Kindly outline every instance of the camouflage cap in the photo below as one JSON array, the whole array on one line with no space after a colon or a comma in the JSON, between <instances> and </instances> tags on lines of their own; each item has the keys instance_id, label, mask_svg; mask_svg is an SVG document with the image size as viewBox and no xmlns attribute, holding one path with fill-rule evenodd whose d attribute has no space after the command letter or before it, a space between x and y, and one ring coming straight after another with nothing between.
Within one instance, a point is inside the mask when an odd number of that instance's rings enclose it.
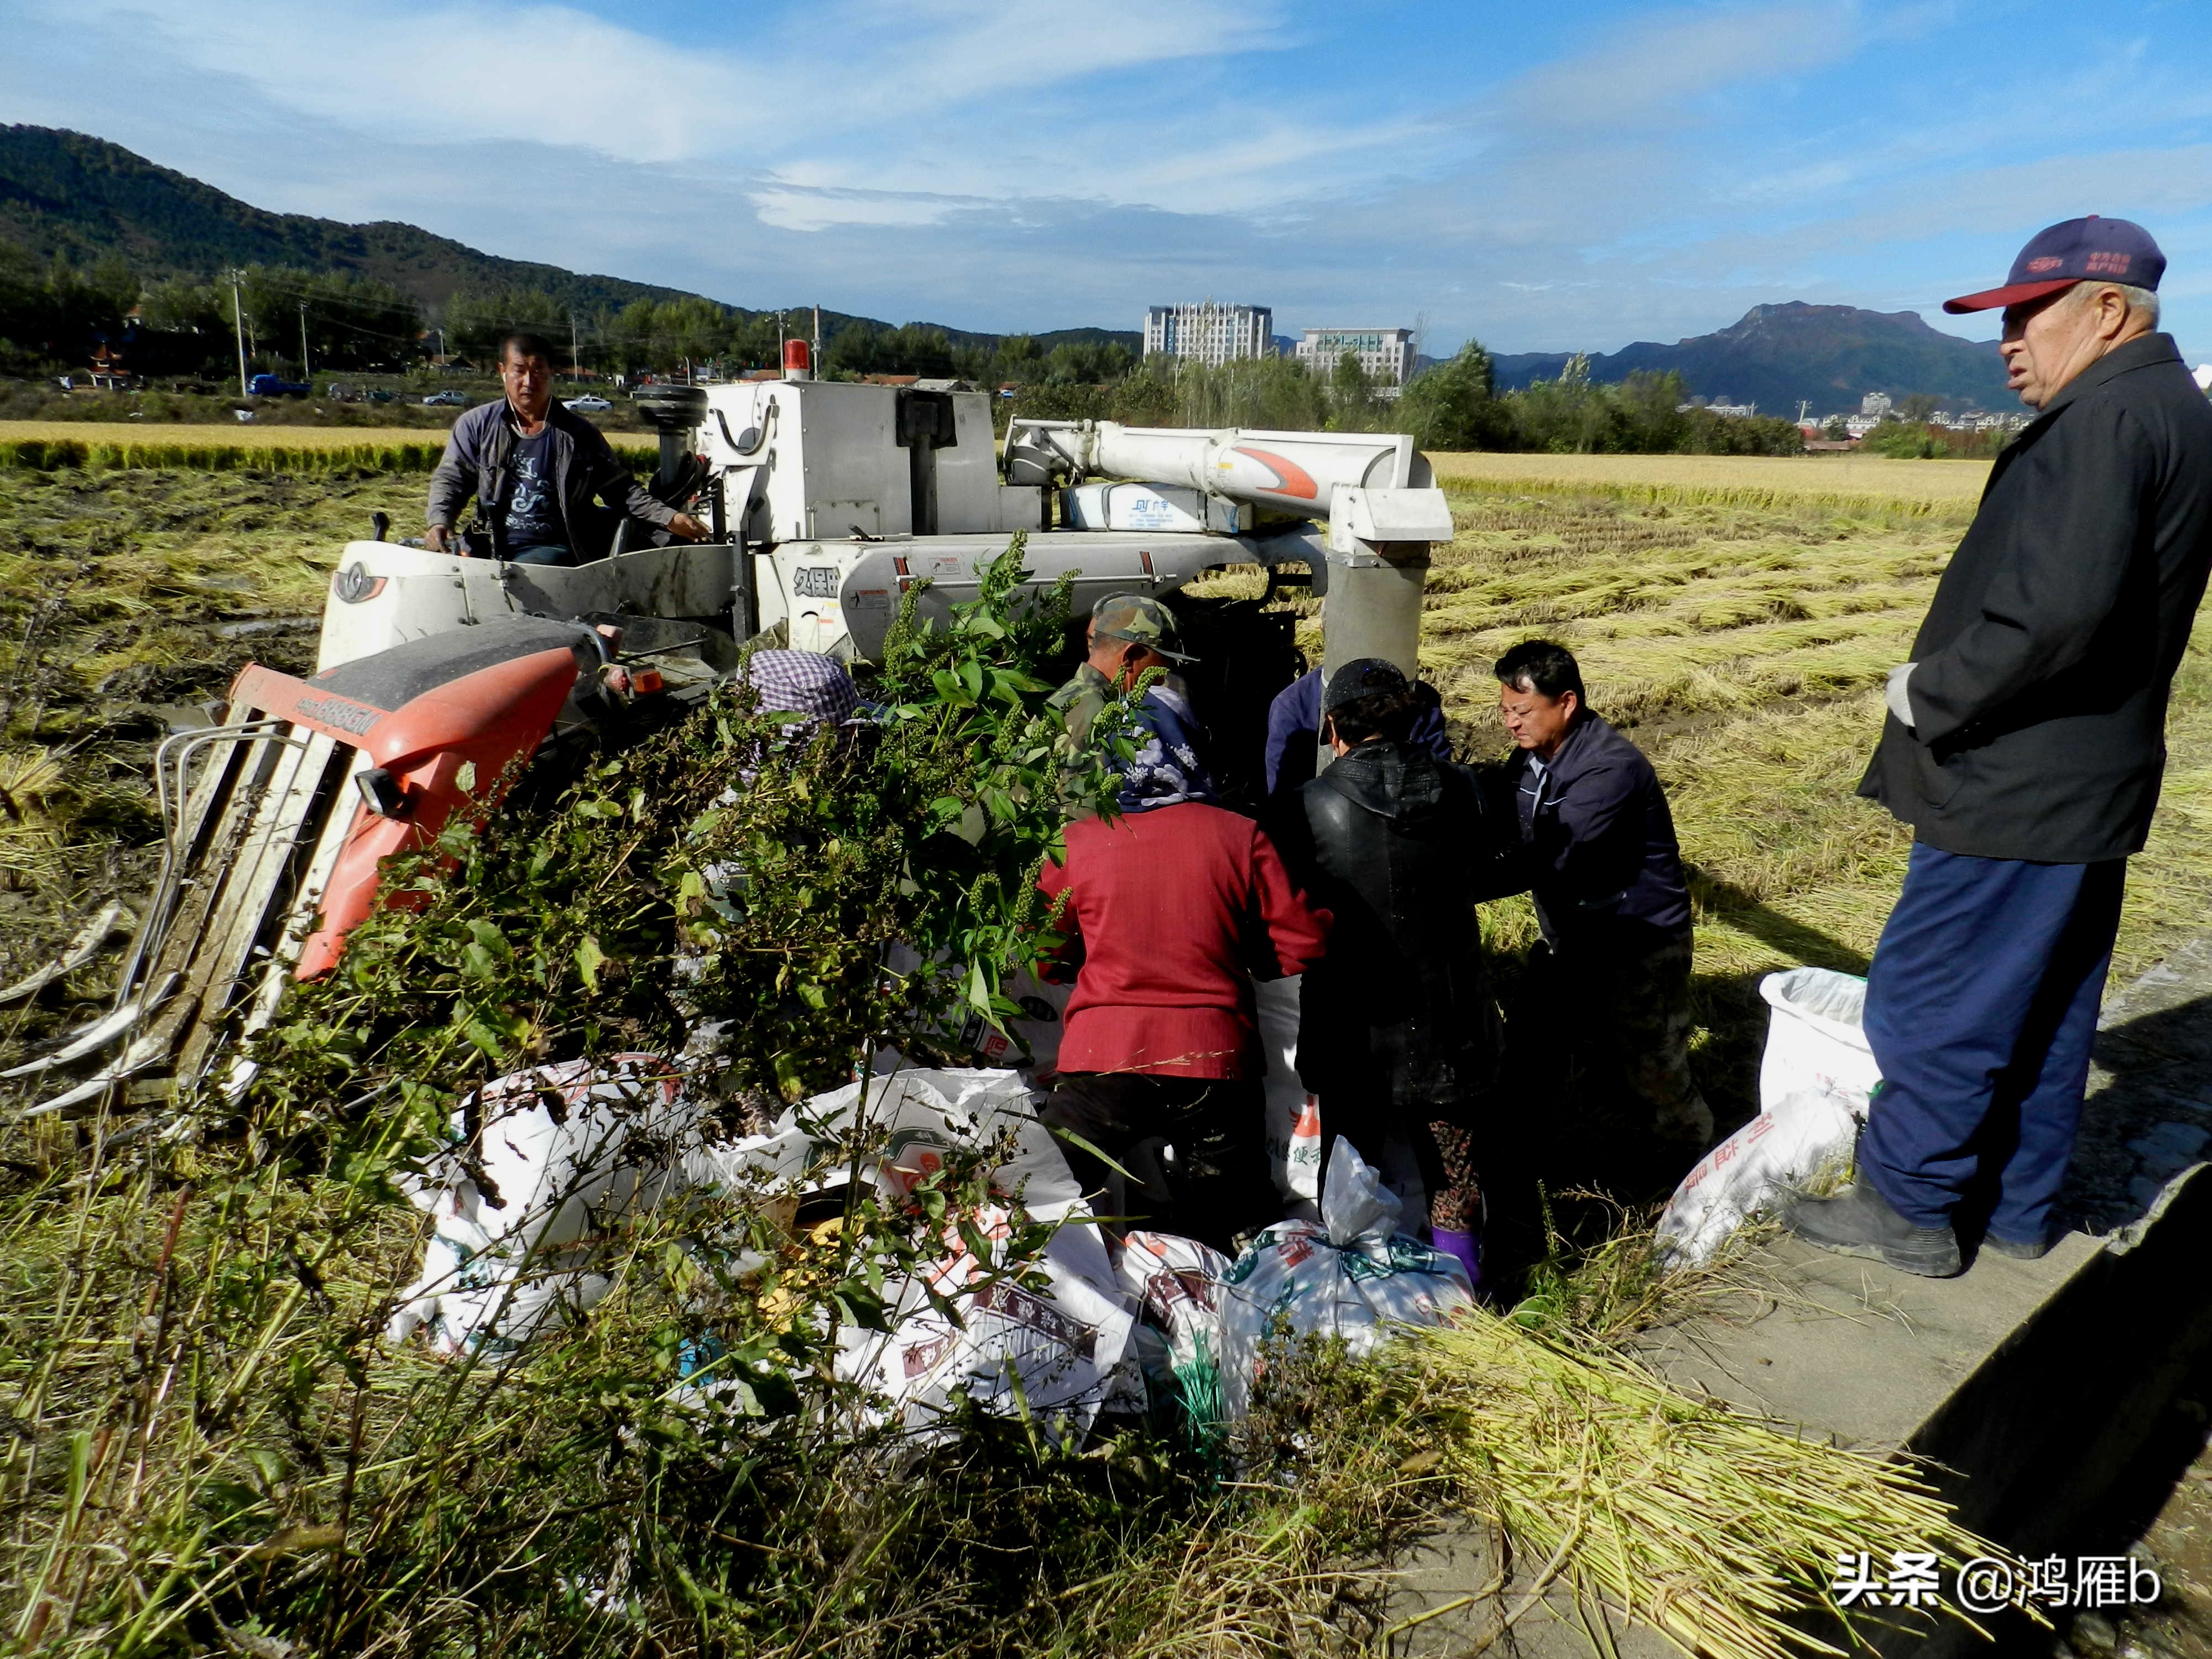
<instances>
[{"instance_id":1,"label":"camouflage cap","mask_svg":"<svg viewBox=\"0 0 2212 1659\"><path fill-rule=\"evenodd\" d=\"M1095 636L1122 640L1144 646L1174 662L1188 664L1198 659L1181 650L1178 629L1173 614L1158 600L1145 595L1124 592L1107 595L1097 602L1092 610L1092 629Z\"/></svg>"}]
</instances>

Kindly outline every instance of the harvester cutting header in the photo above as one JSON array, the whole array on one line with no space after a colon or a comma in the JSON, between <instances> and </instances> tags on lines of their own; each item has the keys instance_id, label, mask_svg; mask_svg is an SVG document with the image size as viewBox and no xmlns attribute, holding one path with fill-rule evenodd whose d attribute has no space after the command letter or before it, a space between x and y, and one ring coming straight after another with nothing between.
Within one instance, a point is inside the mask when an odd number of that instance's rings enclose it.
<instances>
[{"instance_id":1,"label":"harvester cutting header","mask_svg":"<svg viewBox=\"0 0 2212 1659\"><path fill-rule=\"evenodd\" d=\"M267 1018L289 978L325 972L374 901L380 860L428 842L457 808L520 772L532 793L563 781L576 757L698 703L757 641L862 662L878 653L906 594L918 588L917 613L941 617L977 588L980 568L1024 531L1033 592L1069 574L1077 615L1111 592L1169 598L1208 571L1255 564L1268 572L1267 597L1291 583L1326 597L1328 673L1338 662L1380 656L1413 671L1430 544L1450 538L1450 515L1425 459L1403 435L1133 428L1112 422L1014 421L1000 454L988 394L813 380L799 351L781 380L641 390L636 405L661 436L653 495L712 526L710 540L683 544L624 519L604 556L569 567L514 563L381 539L349 542L335 560L313 678L246 667L220 724L168 739L156 757L167 846L111 1013L22 1071L94 1072L51 1096L40 1110L88 1113L115 1091L149 1101L205 1073L228 1036ZM1299 670L1286 616L1265 602L1170 598L1205 649L1195 699L1227 750L1256 747L1267 703Z\"/></svg>"}]
</instances>

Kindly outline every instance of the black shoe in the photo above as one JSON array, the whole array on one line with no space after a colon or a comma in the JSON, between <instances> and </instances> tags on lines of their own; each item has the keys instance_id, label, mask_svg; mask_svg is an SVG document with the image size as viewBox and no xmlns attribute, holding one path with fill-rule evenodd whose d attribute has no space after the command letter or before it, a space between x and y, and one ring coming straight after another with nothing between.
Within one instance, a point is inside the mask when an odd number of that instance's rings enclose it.
<instances>
[{"instance_id":1,"label":"black shoe","mask_svg":"<svg viewBox=\"0 0 2212 1659\"><path fill-rule=\"evenodd\" d=\"M1832 1199L1796 1199L1784 1212L1784 1225L1810 1243L1838 1254L1879 1259L1899 1270L1933 1279L1957 1276L1964 1268L1955 1234L1950 1226L1922 1228L1904 1218L1871 1185L1862 1182Z\"/></svg>"},{"instance_id":2,"label":"black shoe","mask_svg":"<svg viewBox=\"0 0 2212 1659\"><path fill-rule=\"evenodd\" d=\"M2047 1237L2039 1241L2016 1241L2002 1238L1993 1234L1984 1237L1980 1249L2008 1258L2024 1261L2039 1260L2047 1255L2053 1247L2053 1242Z\"/></svg>"}]
</instances>

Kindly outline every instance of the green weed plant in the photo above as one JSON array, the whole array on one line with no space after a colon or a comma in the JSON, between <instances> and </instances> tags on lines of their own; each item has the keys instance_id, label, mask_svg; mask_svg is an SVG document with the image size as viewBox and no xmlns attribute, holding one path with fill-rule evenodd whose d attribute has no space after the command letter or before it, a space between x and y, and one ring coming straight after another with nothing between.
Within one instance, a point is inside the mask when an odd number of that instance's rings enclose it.
<instances>
[{"instance_id":1,"label":"green weed plant","mask_svg":"<svg viewBox=\"0 0 2212 1659\"><path fill-rule=\"evenodd\" d=\"M980 1425L927 1456L834 1368L841 1332L884 1327L886 1285L963 1243L993 1272L1022 1276L1046 1241L1013 1195L989 1190L993 1148L955 1158L896 1202L860 1176L883 1147L865 1122L817 1155L853 1177L804 1215L757 1194L714 1189L618 1222L588 1240L592 1265L613 1287L593 1309L528 1342L477 1342L448 1359L385 1338L428 1231L404 1189L462 1126L483 1082L538 1063L677 1054L700 1021L724 1021L727 1043L696 1086L730 1129L854 1076L888 1038L917 1058L958 1059L940 1036L970 1013L1008 1017L1003 974L1054 943L1035 878L1060 843L1061 764L1037 671L1065 636L1065 586L1040 605L1017 606L1018 542L944 628L902 616L874 683L878 720L824 731L763 712L742 689L628 750L599 757L573 785L532 806L529 788L387 872L388 902L354 933L337 971L295 992L252 1048L252 1080L67 1132L16 1125L0 1367L15 1431L0 1462L9 1517L6 1628L22 1646L52 1652L544 1652L1004 1651L996 1627L1071 1571L1094 1574L1200 1487L1168 1453L1139 1446L1084 1462L1042 1421ZM987 1203L1007 1212L995 1247L974 1224ZM884 967L893 940L920 958L903 975ZM1120 1528L1072 1523L1111 1500ZM1008 1552L1017 1533L1044 1548L1018 1567Z\"/></svg>"}]
</instances>

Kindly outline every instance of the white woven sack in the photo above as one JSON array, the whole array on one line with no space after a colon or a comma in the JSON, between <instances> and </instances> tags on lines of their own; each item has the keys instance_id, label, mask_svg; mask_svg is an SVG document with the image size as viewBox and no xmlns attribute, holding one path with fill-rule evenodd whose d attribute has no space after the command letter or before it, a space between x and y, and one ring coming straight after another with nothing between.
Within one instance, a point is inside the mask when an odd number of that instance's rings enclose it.
<instances>
[{"instance_id":1,"label":"white woven sack","mask_svg":"<svg viewBox=\"0 0 2212 1659\"><path fill-rule=\"evenodd\" d=\"M1833 1093L1854 1103L1862 1116L1880 1073L1862 1026L1868 982L1863 977L1806 966L1765 977L1759 990L1772 1010L1760 1071L1759 1096L1761 1112L1771 1110L1782 1099L1807 1091Z\"/></svg>"}]
</instances>

